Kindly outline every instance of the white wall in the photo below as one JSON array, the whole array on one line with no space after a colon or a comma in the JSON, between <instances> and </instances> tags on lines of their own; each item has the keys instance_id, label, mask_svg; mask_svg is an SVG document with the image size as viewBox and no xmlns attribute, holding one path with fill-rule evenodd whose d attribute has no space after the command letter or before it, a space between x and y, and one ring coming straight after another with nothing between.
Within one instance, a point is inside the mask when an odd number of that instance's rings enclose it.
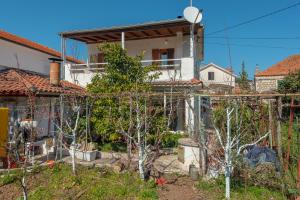
<instances>
[{"instance_id":1,"label":"white wall","mask_svg":"<svg viewBox=\"0 0 300 200\"><path fill-rule=\"evenodd\" d=\"M38 51L4 40L0 40L0 66L12 67L17 68L38 72L44 74L49 75L49 63L48 58L53 57L53 56Z\"/></svg>"},{"instance_id":2,"label":"white wall","mask_svg":"<svg viewBox=\"0 0 300 200\"><path fill-rule=\"evenodd\" d=\"M190 53L188 52L190 51L189 46L189 36L184 36L179 32L176 37L171 37L159 38L149 39L133 40L125 41L125 47L127 50L129 55L131 56L135 56L141 54L139 53L145 52L144 59L145 60L152 60L152 49L159 49L174 48L175 50L175 58L189 57ZM98 48L99 44L89 44L88 47L89 55L97 54L99 52Z\"/></svg>"},{"instance_id":3,"label":"white wall","mask_svg":"<svg viewBox=\"0 0 300 200\"><path fill-rule=\"evenodd\" d=\"M219 69L212 65L210 65L210 66L202 70L200 68L200 78L206 86L210 84L221 84L230 85L234 87L235 87L235 76L231 75L230 74L223 71ZM208 72L214 72L214 80L208 80ZM232 79L232 83L231 85L231 81Z\"/></svg>"},{"instance_id":4,"label":"white wall","mask_svg":"<svg viewBox=\"0 0 300 200\"><path fill-rule=\"evenodd\" d=\"M191 80L194 76L194 60L190 58L190 49L189 36L183 36L181 32L177 32L177 36L173 37L159 38L150 39L134 40L125 41L125 47L128 52L129 56L135 56L144 53L144 60L152 60L152 49L159 49L174 48L175 52L174 59L182 59L178 61L174 61L174 65L180 65L180 67L175 70L174 69L166 70L168 69L159 70L160 74L158 81L181 80ZM86 70L82 73L70 73L70 66L65 67L65 79L69 81L74 82L84 87L90 82L95 73ZM88 55L94 55L99 52L98 48L99 44L88 44ZM147 63L144 64L150 66L151 62Z\"/></svg>"}]
</instances>

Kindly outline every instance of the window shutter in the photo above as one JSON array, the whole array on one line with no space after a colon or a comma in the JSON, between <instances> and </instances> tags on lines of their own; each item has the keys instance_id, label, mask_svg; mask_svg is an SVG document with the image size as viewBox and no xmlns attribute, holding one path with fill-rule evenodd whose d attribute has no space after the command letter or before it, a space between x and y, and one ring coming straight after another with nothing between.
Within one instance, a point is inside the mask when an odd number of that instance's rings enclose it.
<instances>
[{"instance_id":1,"label":"window shutter","mask_svg":"<svg viewBox=\"0 0 300 200\"><path fill-rule=\"evenodd\" d=\"M158 49L152 49L152 60L159 60L160 58L160 50ZM153 65L158 65L158 62L152 62Z\"/></svg>"},{"instance_id":2,"label":"window shutter","mask_svg":"<svg viewBox=\"0 0 300 200\"><path fill-rule=\"evenodd\" d=\"M214 80L214 72L208 72L208 80Z\"/></svg>"},{"instance_id":3,"label":"window shutter","mask_svg":"<svg viewBox=\"0 0 300 200\"><path fill-rule=\"evenodd\" d=\"M175 54L174 48L169 48L171 49L167 49L167 53L168 59L174 59L174 52ZM174 63L174 61L168 61L168 65L173 65Z\"/></svg>"},{"instance_id":4,"label":"window shutter","mask_svg":"<svg viewBox=\"0 0 300 200\"><path fill-rule=\"evenodd\" d=\"M100 63L104 63L104 54L101 52L97 54L97 62Z\"/></svg>"}]
</instances>

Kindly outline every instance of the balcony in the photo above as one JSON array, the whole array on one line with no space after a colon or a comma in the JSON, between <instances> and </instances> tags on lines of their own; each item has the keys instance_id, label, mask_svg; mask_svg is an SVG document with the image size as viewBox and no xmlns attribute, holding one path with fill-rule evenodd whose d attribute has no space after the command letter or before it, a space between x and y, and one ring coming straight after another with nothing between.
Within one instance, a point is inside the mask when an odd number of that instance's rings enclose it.
<instances>
[{"instance_id":1,"label":"balcony","mask_svg":"<svg viewBox=\"0 0 300 200\"><path fill-rule=\"evenodd\" d=\"M158 80L191 80L194 76L194 60L188 57L188 58L169 59L153 60L142 60L141 62L143 66L155 65L159 66L157 72L161 72ZM89 83L94 75L97 74L105 73L105 67L108 63L102 62L104 63L90 63L88 62L83 64L67 64L65 68L65 79L69 81L74 82L80 85L85 86Z\"/></svg>"}]
</instances>

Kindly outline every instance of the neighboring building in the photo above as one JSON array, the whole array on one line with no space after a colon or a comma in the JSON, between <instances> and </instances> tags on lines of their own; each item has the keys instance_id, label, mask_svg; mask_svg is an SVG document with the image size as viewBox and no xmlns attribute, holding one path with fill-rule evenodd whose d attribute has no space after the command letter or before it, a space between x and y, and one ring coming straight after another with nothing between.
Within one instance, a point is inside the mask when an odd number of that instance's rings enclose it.
<instances>
[{"instance_id":1,"label":"neighboring building","mask_svg":"<svg viewBox=\"0 0 300 200\"><path fill-rule=\"evenodd\" d=\"M0 69L3 67L9 67L16 68L33 71L47 75L49 75L49 62L48 58L61 58L61 54L54 50L45 46L29 40L12 34L4 31L0 30ZM80 61L75 59L71 57L67 57L66 61L72 63L81 63Z\"/></svg>"},{"instance_id":2,"label":"neighboring building","mask_svg":"<svg viewBox=\"0 0 300 200\"><path fill-rule=\"evenodd\" d=\"M278 83L286 76L299 70L300 70L300 55L292 55L280 62L270 67L265 70L260 72L256 72L255 77L255 87L256 91L260 93L263 92L269 92L276 91L278 88Z\"/></svg>"},{"instance_id":3,"label":"neighboring building","mask_svg":"<svg viewBox=\"0 0 300 200\"><path fill-rule=\"evenodd\" d=\"M66 81L61 81L56 85L50 84L49 76L34 72L24 70L9 68L4 68L0 70L0 107L5 107L9 108L10 116L9 122L10 126L10 133L12 136L12 128L17 120L24 120L32 117L31 116L30 105L34 104L33 111L34 109L33 120L37 122L38 131L38 138L49 135L53 135L54 126L54 122L56 119L55 108L58 103L58 98L61 94L67 96L72 95L81 96L85 94L85 89L79 86Z\"/></svg>"},{"instance_id":4,"label":"neighboring building","mask_svg":"<svg viewBox=\"0 0 300 200\"><path fill-rule=\"evenodd\" d=\"M59 52L40 44L4 31L0 30L0 107L8 107L10 118L9 122L10 126L10 130L17 119L25 120L28 104L28 94L32 93L34 97L34 102L37 106L35 112L35 120L38 120L38 125L42 136L50 133L53 128L53 123L44 117L47 116L53 112L54 98L57 98L60 94L69 95L73 94L80 95L84 90L84 89L74 84L63 81L57 86L50 84L49 77L50 71L49 58L61 59L61 55ZM66 57L65 63L69 63L78 64L83 62L71 57ZM44 116L40 116L40 112L39 109L43 109ZM59 72L57 75L59 78Z\"/></svg>"},{"instance_id":5,"label":"neighboring building","mask_svg":"<svg viewBox=\"0 0 300 200\"><path fill-rule=\"evenodd\" d=\"M223 68L213 63L211 63L204 66L199 69L199 76L204 85L205 86L209 88L211 92L216 93L228 92L232 90L235 86L235 83L236 75L228 69Z\"/></svg>"},{"instance_id":6,"label":"neighboring building","mask_svg":"<svg viewBox=\"0 0 300 200\"><path fill-rule=\"evenodd\" d=\"M75 65L68 65L65 69L65 80L71 81L85 87L90 82L93 76L98 73L105 73L102 68L105 63L103 57L103 53L96 47L103 42L118 42L126 49L129 55L133 56L144 53L144 60L140 61L145 65L151 65L153 62L159 66L158 70L161 74L153 85L154 91L164 92L168 92L172 91L181 92L185 90L199 91L202 87L202 83L199 79L196 63L203 60L203 51L204 29L202 25L198 24L194 24L194 30L193 37L190 36L190 30L191 24L184 19L178 18L179 19L133 25L87 30L63 32L60 35L63 41L62 45L63 47L66 39L71 39L86 43L89 57L87 64ZM193 116L186 103L181 99L182 102L178 104L182 113L177 113L175 130L184 130L189 124L193 124ZM191 51L191 38L193 38L195 50L195 55ZM197 100L193 99L193 102L196 108L198 106ZM164 97L164 102L166 102L166 97Z\"/></svg>"}]
</instances>

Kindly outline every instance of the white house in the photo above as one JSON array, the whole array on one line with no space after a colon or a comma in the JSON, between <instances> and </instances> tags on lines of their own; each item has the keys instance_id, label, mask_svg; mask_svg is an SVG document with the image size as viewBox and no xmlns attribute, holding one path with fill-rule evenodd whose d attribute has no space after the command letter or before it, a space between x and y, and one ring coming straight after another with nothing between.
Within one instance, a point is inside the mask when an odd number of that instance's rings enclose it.
<instances>
[{"instance_id":1,"label":"white house","mask_svg":"<svg viewBox=\"0 0 300 200\"><path fill-rule=\"evenodd\" d=\"M4 31L0 31L0 107L4 107L9 108L10 120L9 118L10 133L12 133L12 127L17 119L23 120L28 118L28 92L32 92L34 96L34 102L36 106L34 114L35 115L34 119L38 122L39 131L41 136L47 136L53 129L53 122L51 126L50 125L53 119L49 119L49 113L53 113L54 111L55 100L60 94L69 93L67 89L74 92L79 91L81 94L83 89L74 84L63 82L55 86L51 84L49 79L50 69L50 65L49 58L61 59L61 55L59 52L37 43ZM82 62L71 57L66 57L66 62L78 64Z\"/></svg>"},{"instance_id":2,"label":"white house","mask_svg":"<svg viewBox=\"0 0 300 200\"><path fill-rule=\"evenodd\" d=\"M134 56L144 52L145 57L141 62L145 65L149 65L153 63L160 65L158 71L162 73L153 85L155 91L164 92L189 90L198 91L202 89L202 83L199 79L197 61L203 60L203 51L204 29L201 24L195 24L193 33L191 36L191 24L183 18L178 19L125 26L117 26L109 28L103 28L87 30L69 31L60 33L63 48L66 48L66 40L70 39L82 42L87 45L88 53L88 60L86 64L74 65L70 65L66 66L64 73L65 80L71 81L85 87L90 82L93 76L98 73L105 73L102 68L105 64L102 52L96 47L103 42L116 42L121 44L127 51L129 55ZM184 130L188 125L193 123L193 115L185 102L182 100L179 104L181 112L177 114L177 124L175 130ZM196 107L201 103L195 98L192 99ZM164 97L164 104L167 102L166 97ZM193 55L193 46L195 52Z\"/></svg>"},{"instance_id":3,"label":"white house","mask_svg":"<svg viewBox=\"0 0 300 200\"><path fill-rule=\"evenodd\" d=\"M224 85L231 86L233 89L235 86L235 82L236 76L234 73L227 69L221 67L213 63L210 63L204 66L199 69L199 76L201 81L202 81L205 86L216 85Z\"/></svg>"},{"instance_id":4,"label":"white house","mask_svg":"<svg viewBox=\"0 0 300 200\"><path fill-rule=\"evenodd\" d=\"M13 34L0 30L0 66L12 68L15 68L32 71L47 75L49 75L49 58L61 58L61 54L59 52L52 49L48 47ZM80 63L82 62L71 57L67 57L65 61L72 63Z\"/></svg>"}]
</instances>

